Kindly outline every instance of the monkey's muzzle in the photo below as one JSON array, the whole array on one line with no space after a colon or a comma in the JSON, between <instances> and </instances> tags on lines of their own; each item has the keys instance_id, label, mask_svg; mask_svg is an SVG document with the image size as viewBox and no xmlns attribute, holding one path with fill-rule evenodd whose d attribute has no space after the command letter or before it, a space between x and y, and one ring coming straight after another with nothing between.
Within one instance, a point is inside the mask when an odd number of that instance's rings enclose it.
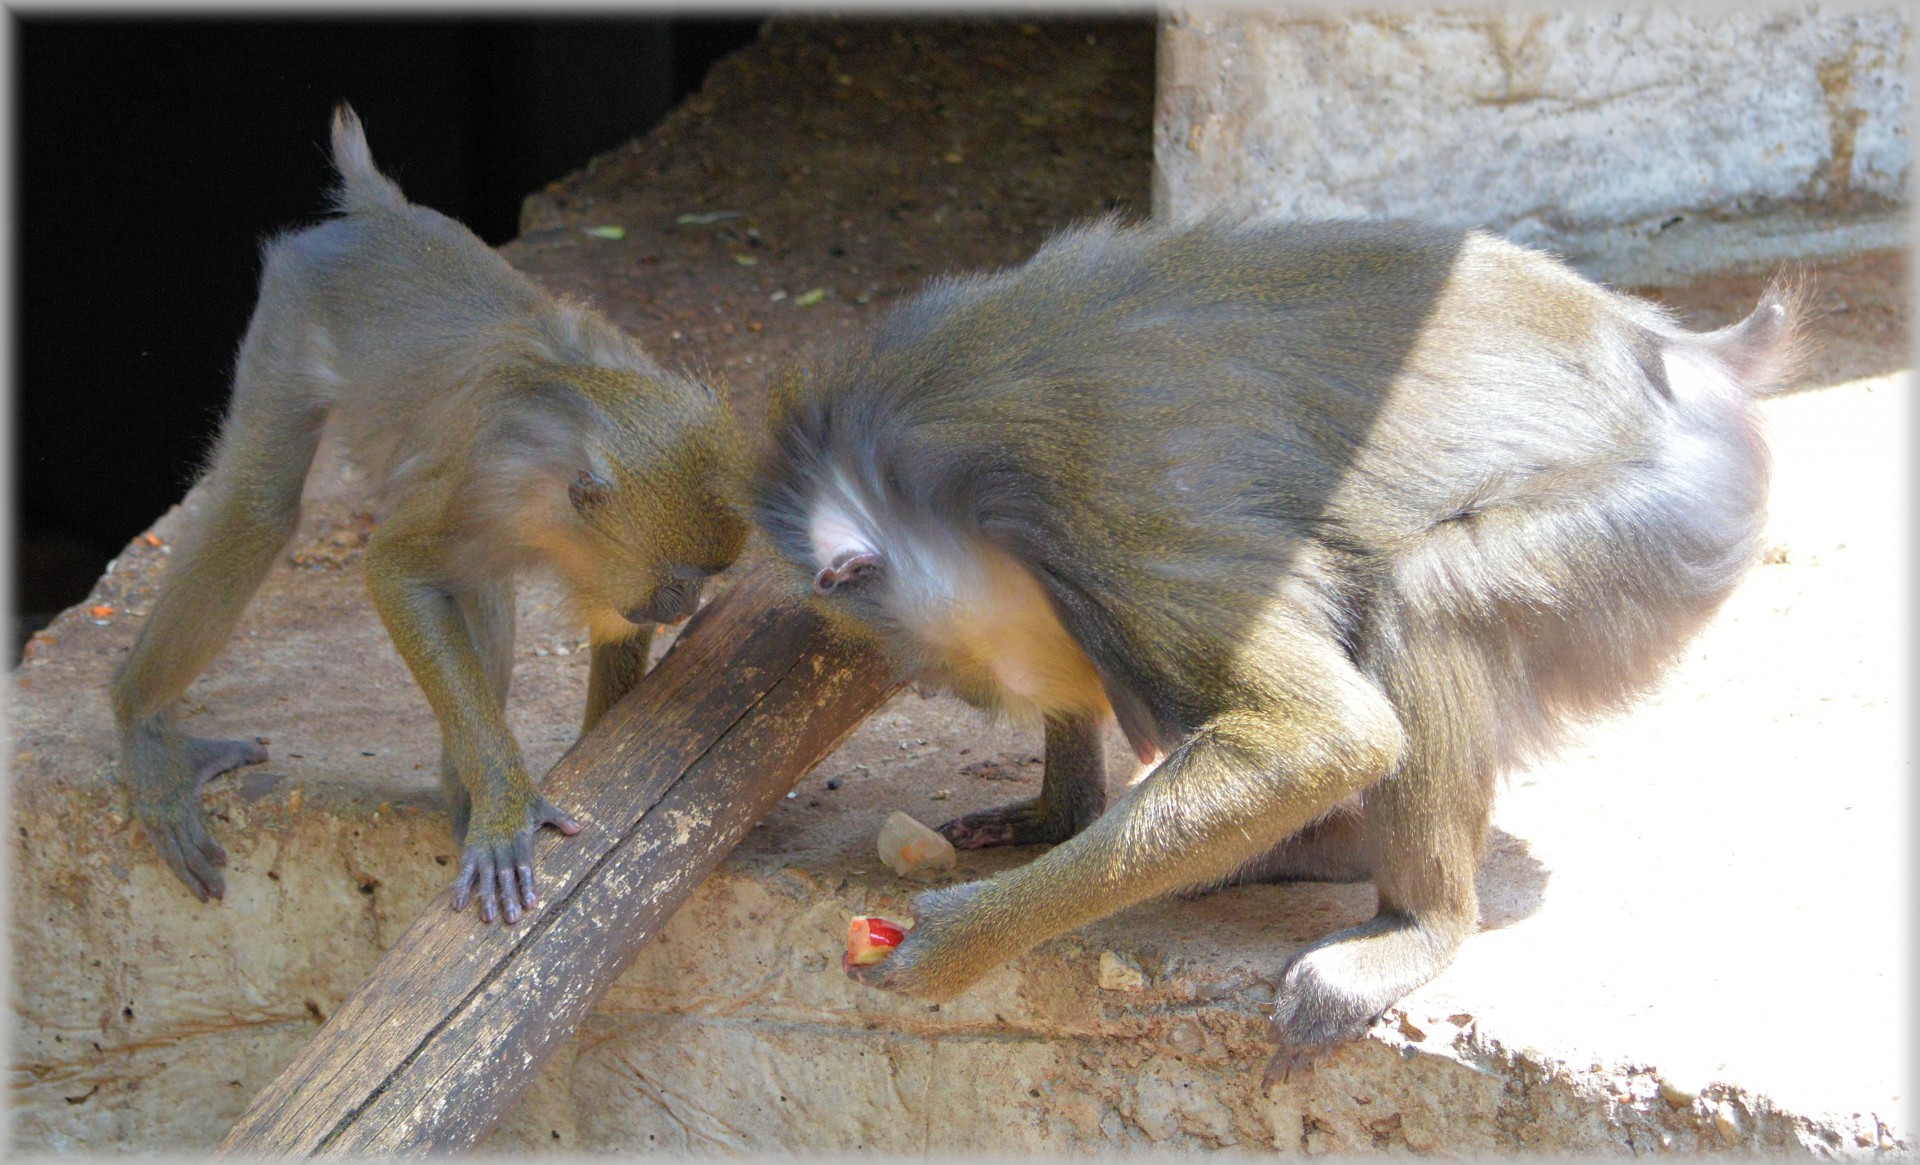
<instances>
[{"instance_id":1,"label":"monkey's muzzle","mask_svg":"<svg viewBox=\"0 0 1920 1165\"><path fill-rule=\"evenodd\" d=\"M703 588L697 584L688 586L662 586L646 604L623 612L623 618L637 625L677 623L692 615L699 608Z\"/></svg>"}]
</instances>

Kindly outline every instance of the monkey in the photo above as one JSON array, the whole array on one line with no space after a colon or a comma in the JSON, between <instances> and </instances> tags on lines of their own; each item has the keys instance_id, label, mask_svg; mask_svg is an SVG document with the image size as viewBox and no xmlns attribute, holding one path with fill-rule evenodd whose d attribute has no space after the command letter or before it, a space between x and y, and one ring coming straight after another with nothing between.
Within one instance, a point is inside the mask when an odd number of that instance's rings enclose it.
<instances>
[{"instance_id":1,"label":"monkey","mask_svg":"<svg viewBox=\"0 0 1920 1165\"><path fill-rule=\"evenodd\" d=\"M179 729L173 704L224 645L242 611L298 525L306 477L325 430L364 476L376 522L363 558L367 592L392 642L426 696L442 732L441 777L462 858L452 887L454 911L476 898L481 921L514 923L536 904L531 838L543 825L572 836L582 824L539 794L504 717L514 642L514 575L530 568L557 574L571 615L588 627L591 651L583 734L644 673L653 625L680 621L697 607L706 581L736 560L748 533L742 440L729 404L714 387L666 370L591 306L547 294L456 221L413 203L374 166L360 119L343 103L332 117L333 214L319 224L266 240L257 304L237 352L230 404L200 483L204 513L178 540L155 604L110 683L122 785L131 810L168 865L200 901L224 897L225 852L206 829L200 789L214 775L267 758L256 741L197 739Z\"/></svg>"},{"instance_id":2,"label":"monkey","mask_svg":"<svg viewBox=\"0 0 1920 1165\"><path fill-rule=\"evenodd\" d=\"M791 586L837 626L881 646L904 672L1045 733L1043 781L1036 799L962 815L940 827L955 846L1051 845L1024 867L916 895L909 937L883 962L844 968L859 983L937 1002L1046 939L1144 900L1254 878L1374 880L1377 915L1312 942L1279 967L1270 1074L1308 1067L1446 967L1479 918L1475 884L1498 775L1549 750L1568 724L1622 707L1654 681L1757 557L1771 469L1754 399L1789 376L1803 330L1793 288L1778 280L1746 321L1708 334L1684 331L1665 310L1595 285L1555 258L1482 232L1402 222L1285 222L1224 214L1194 223L1128 226L1106 219L1059 234L1020 267L934 281L838 353L793 370L777 389L751 504ZM1101 730L1113 721L1149 772L1107 805Z\"/></svg>"}]
</instances>

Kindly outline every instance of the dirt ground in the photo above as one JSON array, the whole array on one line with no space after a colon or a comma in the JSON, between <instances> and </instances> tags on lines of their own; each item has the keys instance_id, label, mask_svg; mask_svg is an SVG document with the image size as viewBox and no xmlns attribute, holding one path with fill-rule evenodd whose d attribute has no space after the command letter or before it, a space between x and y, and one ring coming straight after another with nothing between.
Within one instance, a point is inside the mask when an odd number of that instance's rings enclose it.
<instances>
[{"instance_id":1,"label":"dirt ground","mask_svg":"<svg viewBox=\"0 0 1920 1165\"><path fill-rule=\"evenodd\" d=\"M1155 27L1150 20L850 21L805 18L776 22L760 44L716 65L704 90L659 128L528 199L513 261L554 287L590 295L659 355L718 372L748 415L758 412L768 368L806 355L871 321L892 300L940 273L983 270L1020 261L1061 227L1106 213L1144 219L1150 202ZM1806 384L1833 383L1907 366L1905 254L1883 252L1802 266L1823 315L1831 359L1811 369ZM1677 308L1691 327L1718 327L1749 311L1769 273L1726 271L1670 287L1632 288ZM585 233L603 225L623 228L618 241Z\"/></svg>"}]
</instances>

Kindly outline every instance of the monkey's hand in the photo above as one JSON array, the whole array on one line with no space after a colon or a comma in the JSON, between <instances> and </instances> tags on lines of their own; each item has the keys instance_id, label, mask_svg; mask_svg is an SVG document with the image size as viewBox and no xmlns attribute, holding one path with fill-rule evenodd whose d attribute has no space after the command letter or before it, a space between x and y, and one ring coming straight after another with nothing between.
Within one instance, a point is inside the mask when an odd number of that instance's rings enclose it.
<instances>
[{"instance_id":1,"label":"monkey's hand","mask_svg":"<svg viewBox=\"0 0 1920 1165\"><path fill-rule=\"evenodd\" d=\"M200 901L224 897L224 881L217 868L227 863L226 851L208 834L200 801L200 788L215 776L241 766L266 761L268 752L255 741L205 739L190 736L149 720L132 727L122 738L120 777L129 797L129 808L154 843L163 860Z\"/></svg>"},{"instance_id":2,"label":"monkey's hand","mask_svg":"<svg viewBox=\"0 0 1920 1165\"><path fill-rule=\"evenodd\" d=\"M568 837L580 832L582 824L547 801L524 776L501 795L475 798L461 863L453 884L452 910L462 912L477 894L482 922L491 925L502 912L508 925L518 923L524 911L538 904L533 872L532 837L539 828L549 825Z\"/></svg>"},{"instance_id":3,"label":"monkey's hand","mask_svg":"<svg viewBox=\"0 0 1920 1165\"><path fill-rule=\"evenodd\" d=\"M1055 803L1042 796L969 813L946 822L937 829L957 849L976 849L1002 846L1053 845L1071 838L1099 815L1100 806L1077 812L1074 806Z\"/></svg>"},{"instance_id":4,"label":"monkey's hand","mask_svg":"<svg viewBox=\"0 0 1920 1165\"><path fill-rule=\"evenodd\" d=\"M914 898L915 925L887 958L865 966L852 965L843 953L842 965L846 975L863 985L937 1003L952 998L1004 959L990 943L978 941L969 935L966 923L968 908L977 893L991 883L983 880L921 893Z\"/></svg>"}]
</instances>

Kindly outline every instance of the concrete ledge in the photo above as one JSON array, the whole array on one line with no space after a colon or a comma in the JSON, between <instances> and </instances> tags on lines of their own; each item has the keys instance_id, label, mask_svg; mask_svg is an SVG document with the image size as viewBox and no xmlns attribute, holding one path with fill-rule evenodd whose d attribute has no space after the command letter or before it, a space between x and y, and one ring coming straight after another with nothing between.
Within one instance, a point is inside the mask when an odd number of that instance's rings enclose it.
<instances>
[{"instance_id":1,"label":"concrete ledge","mask_svg":"<svg viewBox=\"0 0 1920 1165\"><path fill-rule=\"evenodd\" d=\"M1371 914L1370 886L1256 886L1147 905L1043 946L940 1009L856 990L835 969L848 913L900 913L914 887L876 862L871 838L896 806L929 820L1033 791L1037 744L941 699L902 695L801 786L680 913L488 1146L535 1147L945 1151L1080 1150L1141 1144L1444 1152L1733 1148L1856 1154L1905 1148L1905 753L1900 739L1899 526L1892 520L1909 387L1902 376L1854 383L1770 405L1779 466L1772 563L1757 570L1659 698L1507 789L1483 882L1485 928L1448 972L1309 1079L1261 1092L1261 1011L1280 963L1304 941ZM17 1006L15 1138L22 1149L204 1150L358 980L446 876L452 850L430 789L437 735L362 597L355 567L280 567L227 655L196 692L195 730L270 733L275 760L210 789L216 829L233 857L228 901L203 908L174 883L114 806L104 685L166 557L137 542L93 596L117 608L104 627L76 609L45 635L16 679L13 920ZM525 596L514 721L540 765L569 740L584 670L538 588ZM1141 991L1101 990L1098 964L1108 951L1143 970ZM981 876L1027 855L964 855L957 877ZM322 509L309 550L348 521Z\"/></svg>"}]
</instances>

